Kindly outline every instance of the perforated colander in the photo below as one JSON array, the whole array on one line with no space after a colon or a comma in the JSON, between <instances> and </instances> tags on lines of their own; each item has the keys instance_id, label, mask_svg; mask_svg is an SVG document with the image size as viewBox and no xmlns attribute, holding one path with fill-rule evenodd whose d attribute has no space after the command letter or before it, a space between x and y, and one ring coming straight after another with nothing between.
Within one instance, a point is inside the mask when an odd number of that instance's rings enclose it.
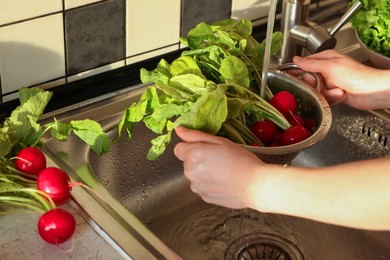
<instances>
[{"instance_id":1,"label":"perforated colander","mask_svg":"<svg viewBox=\"0 0 390 260\"><path fill-rule=\"evenodd\" d=\"M257 147L246 145L241 145L246 149L254 153L263 161L269 163L273 163L285 165L290 163L297 156L299 152L314 145L322 140L329 131L331 125L332 117L329 105L325 98L320 92L322 85L322 80L320 75L314 73L310 73L300 70L294 65L289 64L276 69L278 70L269 71L267 75L267 83L273 94L283 90L290 92L295 96L297 103L297 114L305 118L309 118L314 120L316 125L316 130L305 140L295 144L283 146L271 147Z\"/></svg>"}]
</instances>

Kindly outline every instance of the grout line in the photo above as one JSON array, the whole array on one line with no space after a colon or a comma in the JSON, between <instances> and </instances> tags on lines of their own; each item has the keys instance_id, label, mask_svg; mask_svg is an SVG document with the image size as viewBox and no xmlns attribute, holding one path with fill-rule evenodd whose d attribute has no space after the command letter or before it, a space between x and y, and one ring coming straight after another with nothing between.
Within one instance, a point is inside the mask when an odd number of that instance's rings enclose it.
<instances>
[{"instance_id":1,"label":"grout line","mask_svg":"<svg viewBox=\"0 0 390 260\"><path fill-rule=\"evenodd\" d=\"M173 47L177 45L180 45L180 42L178 42L171 44L167 45L157 48L143 52L135 54L135 55L126 56L125 60L126 59L133 58L138 56L150 53L155 51L162 50L169 47Z\"/></svg>"},{"instance_id":2,"label":"grout line","mask_svg":"<svg viewBox=\"0 0 390 260\"><path fill-rule=\"evenodd\" d=\"M124 54L125 66L126 64L126 58L128 49L127 42L127 18L128 14L127 5L127 0L124 0L124 29L123 27L124 33L124 40L123 38L124 44Z\"/></svg>"},{"instance_id":3,"label":"grout line","mask_svg":"<svg viewBox=\"0 0 390 260\"><path fill-rule=\"evenodd\" d=\"M58 11L45 14L28 18L20 20L13 22L7 23L0 25L0 29L1 28L21 23L38 19L58 14L63 13L62 9L61 11Z\"/></svg>"},{"instance_id":4,"label":"grout line","mask_svg":"<svg viewBox=\"0 0 390 260\"><path fill-rule=\"evenodd\" d=\"M66 21L65 4L65 0L62 0L63 8L64 12L62 13L63 27L63 41L64 47L63 45L64 55L64 69L65 83L68 83L68 68L67 70L68 65L68 61L67 46L67 40L66 25Z\"/></svg>"},{"instance_id":5,"label":"grout line","mask_svg":"<svg viewBox=\"0 0 390 260\"><path fill-rule=\"evenodd\" d=\"M64 12L74 11L75 10L87 7L94 5L95 5L111 1L113 0L100 0L100 1L87 4L74 7L66 9L65 8L65 4L64 7Z\"/></svg>"}]
</instances>

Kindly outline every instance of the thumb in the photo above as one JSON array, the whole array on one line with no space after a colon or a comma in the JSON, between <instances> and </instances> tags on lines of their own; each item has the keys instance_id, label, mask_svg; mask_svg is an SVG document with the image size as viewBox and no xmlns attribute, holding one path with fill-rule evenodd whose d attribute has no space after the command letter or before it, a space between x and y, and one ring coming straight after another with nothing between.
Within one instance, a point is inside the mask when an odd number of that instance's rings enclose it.
<instances>
[{"instance_id":1,"label":"thumb","mask_svg":"<svg viewBox=\"0 0 390 260\"><path fill-rule=\"evenodd\" d=\"M184 141L187 142L192 142L190 143L197 142L210 143L219 144L225 142L226 142L225 138L220 137L209 134L206 133L198 130L193 130L186 128L182 126L177 126L175 129L176 134Z\"/></svg>"},{"instance_id":2,"label":"thumb","mask_svg":"<svg viewBox=\"0 0 390 260\"><path fill-rule=\"evenodd\" d=\"M301 69L308 72L315 72L319 73L323 72L324 64L326 61L327 60L320 59L308 58L304 58L297 56L296 56L293 58L293 62Z\"/></svg>"}]
</instances>

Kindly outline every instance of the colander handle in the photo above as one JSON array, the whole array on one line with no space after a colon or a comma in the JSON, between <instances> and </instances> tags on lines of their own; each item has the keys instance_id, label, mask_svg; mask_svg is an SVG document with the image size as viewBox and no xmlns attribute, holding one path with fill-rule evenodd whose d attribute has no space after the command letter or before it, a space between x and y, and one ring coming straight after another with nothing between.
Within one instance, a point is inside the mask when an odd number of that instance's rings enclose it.
<instances>
[{"instance_id":1,"label":"colander handle","mask_svg":"<svg viewBox=\"0 0 390 260\"><path fill-rule=\"evenodd\" d=\"M285 72L302 80L315 89L320 93L323 86L323 81L322 76L318 73L308 72L301 69L296 65L293 63L287 63L277 67L277 71L278 70Z\"/></svg>"}]
</instances>

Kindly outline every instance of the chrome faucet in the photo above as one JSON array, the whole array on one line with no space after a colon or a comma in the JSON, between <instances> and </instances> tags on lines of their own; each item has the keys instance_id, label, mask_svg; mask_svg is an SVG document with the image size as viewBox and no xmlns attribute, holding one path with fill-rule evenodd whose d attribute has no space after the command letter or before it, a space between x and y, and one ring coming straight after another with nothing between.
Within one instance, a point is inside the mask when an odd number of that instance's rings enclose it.
<instances>
[{"instance_id":1,"label":"chrome faucet","mask_svg":"<svg viewBox=\"0 0 390 260\"><path fill-rule=\"evenodd\" d=\"M310 0L283 0L281 24L281 30L284 34L283 45L278 63L287 63L292 61L293 56L297 55L302 56L305 49L312 53L320 52L320 51L334 48L336 44L336 40L334 37L341 27L345 25L354 14L359 10L362 5L361 1L356 1L340 19L329 31L322 26L308 20L309 18Z\"/></svg>"}]
</instances>

